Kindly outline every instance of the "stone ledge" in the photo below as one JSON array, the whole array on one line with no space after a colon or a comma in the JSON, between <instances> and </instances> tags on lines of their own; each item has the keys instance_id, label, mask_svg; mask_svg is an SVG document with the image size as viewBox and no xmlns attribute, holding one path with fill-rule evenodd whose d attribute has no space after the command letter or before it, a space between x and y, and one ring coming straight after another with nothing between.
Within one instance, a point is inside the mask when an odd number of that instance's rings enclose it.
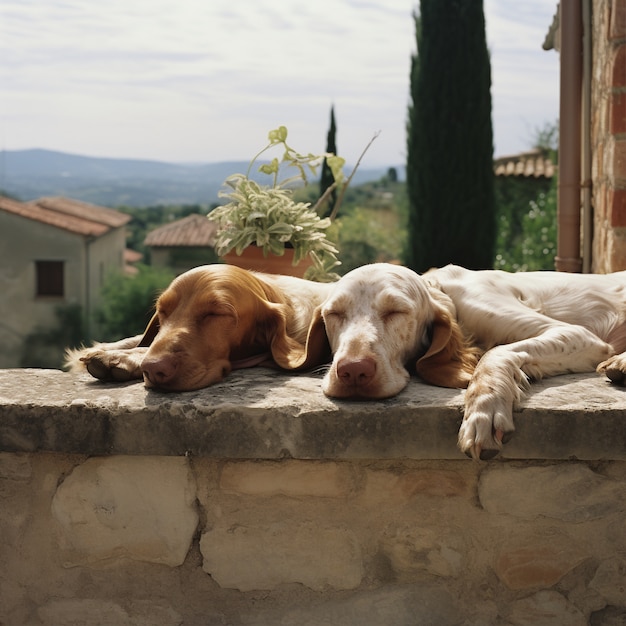
<instances>
[{"instance_id":1,"label":"stone ledge","mask_svg":"<svg viewBox=\"0 0 626 626\"><path fill-rule=\"evenodd\" d=\"M221 384L195 392L165 394L147 390L140 383L106 384L89 377L52 370L0 370L0 451L13 452L47 451L91 455L155 455L245 459L465 459L456 446L456 435L461 421L463 392L429 386L413 380L402 394L386 401L337 401L322 396L319 375L290 375L261 368L235 372ZM626 390L615 387L595 374L561 376L536 383L515 414L516 434L500 456L506 459L547 459L626 460Z\"/></svg>"}]
</instances>

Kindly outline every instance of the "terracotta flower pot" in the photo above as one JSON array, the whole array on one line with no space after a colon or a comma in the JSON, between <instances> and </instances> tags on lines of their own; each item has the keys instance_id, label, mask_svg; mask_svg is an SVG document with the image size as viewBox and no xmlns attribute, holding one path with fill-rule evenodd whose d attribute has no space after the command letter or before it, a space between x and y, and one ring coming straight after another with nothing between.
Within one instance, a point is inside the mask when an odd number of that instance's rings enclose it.
<instances>
[{"instance_id":1,"label":"terracotta flower pot","mask_svg":"<svg viewBox=\"0 0 626 626\"><path fill-rule=\"evenodd\" d=\"M294 250L290 248L286 248L283 256L278 256L271 254L264 256L262 248L253 245L245 248L240 256L233 250L223 256L225 262L247 270L255 271L273 274L279 274L302 277L308 268L312 265L312 261L307 257L299 262L297 266L293 266Z\"/></svg>"}]
</instances>

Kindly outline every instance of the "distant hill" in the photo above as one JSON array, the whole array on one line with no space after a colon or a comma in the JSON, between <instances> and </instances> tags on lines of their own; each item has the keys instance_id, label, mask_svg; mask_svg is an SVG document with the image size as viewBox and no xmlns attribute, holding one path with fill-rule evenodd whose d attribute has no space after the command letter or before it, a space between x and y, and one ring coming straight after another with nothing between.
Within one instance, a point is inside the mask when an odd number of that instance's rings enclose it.
<instances>
[{"instance_id":1,"label":"distant hill","mask_svg":"<svg viewBox=\"0 0 626 626\"><path fill-rule=\"evenodd\" d=\"M218 191L226 177L236 172L246 172L248 162L225 162L202 164L178 164L156 161L89 157L33 148L32 150L0 151L0 189L24 201L46 196L61 195L104 206L115 207L124 205L133 207L179 204L200 204L207 205L218 201ZM380 179L387 173L388 168L358 169L352 184L359 184ZM403 178L404 167L396 167L399 177Z\"/></svg>"}]
</instances>

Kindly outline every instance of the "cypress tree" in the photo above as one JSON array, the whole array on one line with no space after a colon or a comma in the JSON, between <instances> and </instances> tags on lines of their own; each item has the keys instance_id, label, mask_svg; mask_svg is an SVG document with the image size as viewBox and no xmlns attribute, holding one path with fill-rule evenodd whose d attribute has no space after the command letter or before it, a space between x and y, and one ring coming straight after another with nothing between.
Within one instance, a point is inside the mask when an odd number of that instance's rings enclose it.
<instances>
[{"instance_id":1,"label":"cypress tree","mask_svg":"<svg viewBox=\"0 0 626 626\"><path fill-rule=\"evenodd\" d=\"M334 111L334 106L331 106L330 117L330 126L327 135L326 153L337 154L336 139L336 127ZM320 197L324 194L327 189L335 182L333 174L325 159L324 160L321 173L320 186ZM327 201L324 206L324 215L331 215L337 199L337 189L335 188L331 192Z\"/></svg>"},{"instance_id":2,"label":"cypress tree","mask_svg":"<svg viewBox=\"0 0 626 626\"><path fill-rule=\"evenodd\" d=\"M409 237L406 262L408 266L420 272L452 262L473 269L493 267L496 230L493 163L493 135L491 119L491 69L485 34L485 24L482 0L420 0L420 14L414 16L418 52L412 57L410 82L411 98L407 126L407 189L409 200Z\"/></svg>"}]
</instances>

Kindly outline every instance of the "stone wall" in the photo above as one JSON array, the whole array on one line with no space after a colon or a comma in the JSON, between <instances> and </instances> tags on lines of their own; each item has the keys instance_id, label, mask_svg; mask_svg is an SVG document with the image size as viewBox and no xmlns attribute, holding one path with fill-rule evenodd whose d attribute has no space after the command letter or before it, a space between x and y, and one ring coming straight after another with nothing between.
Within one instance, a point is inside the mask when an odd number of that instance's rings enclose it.
<instances>
[{"instance_id":1,"label":"stone wall","mask_svg":"<svg viewBox=\"0 0 626 626\"><path fill-rule=\"evenodd\" d=\"M594 211L593 271L601 273L626 269L626 2L622 0L593 0L592 48L592 125L591 129L592 145L592 199Z\"/></svg>"},{"instance_id":2,"label":"stone wall","mask_svg":"<svg viewBox=\"0 0 626 626\"><path fill-rule=\"evenodd\" d=\"M399 397L381 402L341 402L322 397L317 376L286 376L261 369L236 372L223 384L197 392L161 395L136 384L114 386L56 371L0 370L0 625L63 625L355 625L474 624L523 625L609 625L626 623L626 394L597 376L565 376L538 383L515 414L517 431L499 458L484 464L468 460L456 450L454 436L461 419L462 392L431 387L415 381Z\"/></svg>"}]
</instances>

